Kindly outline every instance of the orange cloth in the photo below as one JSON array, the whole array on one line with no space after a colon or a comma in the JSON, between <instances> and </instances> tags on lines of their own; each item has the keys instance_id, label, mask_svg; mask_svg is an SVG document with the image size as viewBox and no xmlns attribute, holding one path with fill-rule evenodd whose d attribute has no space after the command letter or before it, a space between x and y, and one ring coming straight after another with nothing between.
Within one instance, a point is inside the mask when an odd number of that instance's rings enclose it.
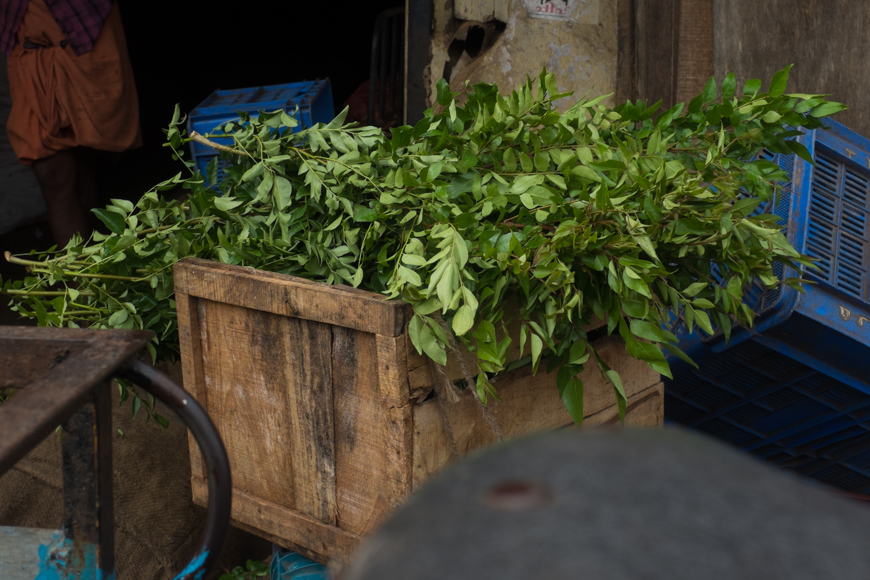
<instances>
[{"instance_id":1,"label":"orange cloth","mask_svg":"<svg viewBox=\"0 0 870 580\"><path fill-rule=\"evenodd\" d=\"M12 147L21 163L29 166L36 160L48 157L60 151L80 146L101 150L119 152L141 146L138 100L117 1L113 3L93 50L77 57L70 46L60 47L65 37L43 0L30 0L23 20L17 34L17 43L7 63L12 104L7 130ZM29 50L23 46L28 41L41 47Z\"/></svg>"}]
</instances>

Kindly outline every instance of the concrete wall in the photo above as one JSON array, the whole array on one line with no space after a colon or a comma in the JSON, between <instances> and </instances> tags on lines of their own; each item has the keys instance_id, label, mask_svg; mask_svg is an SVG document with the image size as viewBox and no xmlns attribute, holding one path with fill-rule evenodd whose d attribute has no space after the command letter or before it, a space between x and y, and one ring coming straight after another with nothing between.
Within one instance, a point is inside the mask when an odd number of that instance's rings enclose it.
<instances>
[{"instance_id":1,"label":"concrete wall","mask_svg":"<svg viewBox=\"0 0 870 580\"><path fill-rule=\"evenodd\" d=\"M429 105L434 104L436 83L447 72L454 90L459 90L466 82L496 82L503 92L509 92L525 81L527 74L535 78L544 66L556 75L560 90L574 91L577 98L591 90L590 96L616 92L617 78L617 0L434 0L433 25L428 76ZM459 56L455 51L470 34L481 34L482 29L485 35L481 52L474 56L465 51ZM569 97L559 104L562 108L574 101Z\"/></svg>"}]
</instances>

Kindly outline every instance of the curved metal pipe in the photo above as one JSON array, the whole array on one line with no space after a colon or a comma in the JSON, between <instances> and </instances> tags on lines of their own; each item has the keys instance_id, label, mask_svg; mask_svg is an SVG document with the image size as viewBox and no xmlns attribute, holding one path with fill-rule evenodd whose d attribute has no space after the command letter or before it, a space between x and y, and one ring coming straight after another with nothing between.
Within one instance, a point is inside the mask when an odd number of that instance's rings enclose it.
<instances>
[{"instance_id":1,"label":"curved metal pipe","mask_svg":"<svg viewBox=\"0 0 870 580\"><path fill-rule=\"evenodd\" d=\"M230 468L225 448L218 432L205 411L189 394L163 374L142 362L133 360L115 374L135 383L172 408L189 429L199 446L207 469L208 485L208 514L205 528L201 542L202 548L175 580L201 580L217 562L224 544L230 523L232 492Z\"/></svg>"}]
</instances>

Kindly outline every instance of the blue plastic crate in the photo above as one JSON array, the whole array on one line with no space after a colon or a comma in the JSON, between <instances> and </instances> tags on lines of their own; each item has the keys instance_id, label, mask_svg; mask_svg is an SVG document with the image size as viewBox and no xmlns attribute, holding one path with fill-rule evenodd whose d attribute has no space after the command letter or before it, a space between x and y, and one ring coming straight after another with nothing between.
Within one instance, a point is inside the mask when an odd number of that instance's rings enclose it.
<instances>
[{"instance_id":1,"label":"blue plastic crate","mask_svg":"<svg viewBox=\"0 0 870 580\"><path fill-rule=\"evenodd\" d=\"M778 203L759 211L783 216L789 241L800 251L817 258L820 270L802 272L803 276L817 281L802 294L788 287L767 291L759 285L746 293L745 300L759 315L753 330L736 330L727 344L719 331L711 337L697 330L689 334L683 327L677 329L681 347L700 365L699 371L675 359L670 359L674 379L666 381L665 419L711 433L794 471L846 490L870 493L870 364L870 277L867 272L870 255L870 141L837 123L825 121L832 129L812 131L801 139L813 156L815 167L792 155L769 156L789 173L791 180ZM781 278L798 274L778 266L777 275Z\"/></svg>"},{"instance_id":2,"label":"blue plastic crate","mask_svg":"<svg viewBox=\"0 0 870 580\"><path fill-rule=\"evenodd\" d=\"M223 123L239 119L239 112L254 114L260 111L271 112L282 109L291 114L299 106L297 119L302 124L293 131L297 131L304 127L309 127L319 122L327 123L334 118L333 101L330 79L308 81L279 85L227 90L216 90L190 113L187 124L188 133L195 131L204 135L210 133ZM199 143L191 142L191 155L198 169L204 174L208 163L214 158L218 156L217 151ZM232 140L227 138L216 138L215 142L232 146ZM218 177L222 179L225 164L219 159Z\"/></svg>"},{"instance_id":3,"label":"blue plastic crate","mask_svg":"<svg viewBox=\"0 0 870 580\"><path fill-rule=\"evenodd\" d=\"M270 580L330 580L331 576L327 568L323 565L313 561L297 553L284 549L273 549L273 557L270 566Z\"/></svg>"}]
</instances>

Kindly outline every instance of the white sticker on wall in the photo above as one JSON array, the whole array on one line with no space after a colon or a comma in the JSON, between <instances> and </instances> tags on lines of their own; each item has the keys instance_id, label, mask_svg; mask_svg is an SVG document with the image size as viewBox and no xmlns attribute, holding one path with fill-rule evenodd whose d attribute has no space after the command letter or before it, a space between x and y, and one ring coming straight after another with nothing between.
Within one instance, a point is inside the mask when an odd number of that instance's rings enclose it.
<instances>
[{"instance_id":1,"label":"white sticker on wall","mask_svg":"<svg viewBox=\"0 0 870 580\"><path fill-rule=\"evenodd\" d=\"M533 18L537 18L562 21L570 21L585 24L598 24L599 0L523 0L523 4L528 14Z\"/></svg>"}]
</instances>

